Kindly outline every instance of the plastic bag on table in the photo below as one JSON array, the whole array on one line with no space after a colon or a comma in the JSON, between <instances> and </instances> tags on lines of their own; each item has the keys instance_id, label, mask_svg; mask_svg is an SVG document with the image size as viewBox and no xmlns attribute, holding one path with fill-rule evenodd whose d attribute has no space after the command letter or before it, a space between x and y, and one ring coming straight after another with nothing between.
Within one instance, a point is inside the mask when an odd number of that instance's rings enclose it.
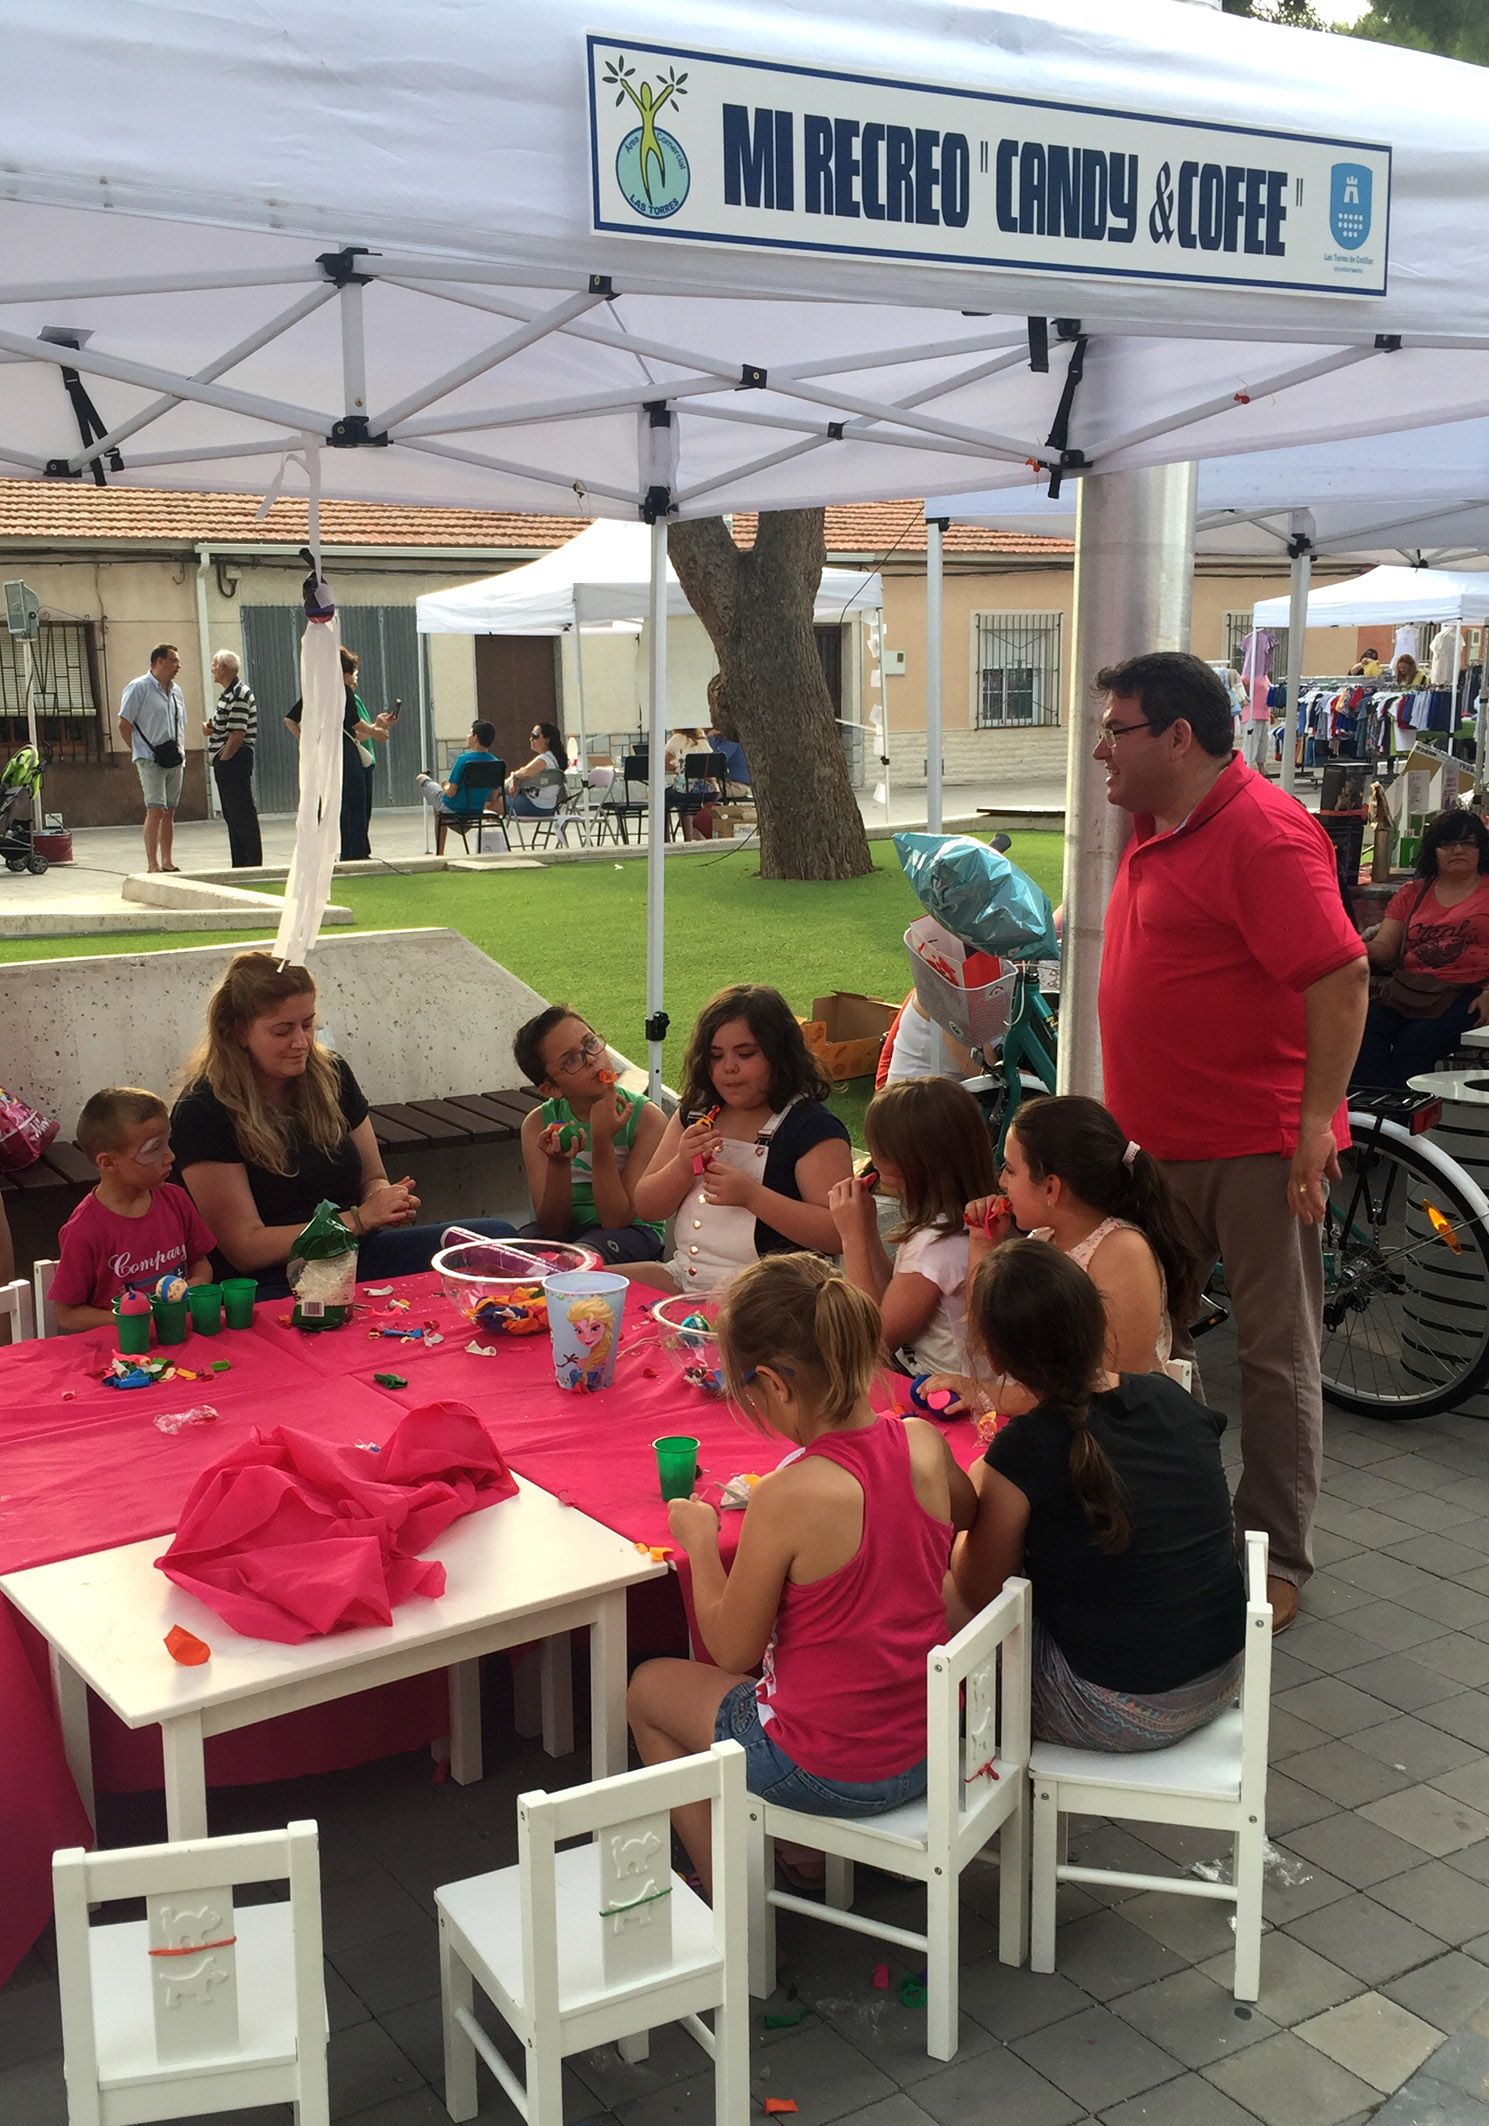
<instances>
[{"instance_id":1,"label":"plastic bag on table","mask_svg":"<svg viewBox=\"0 0 1489 2126\"><path fill-rule=\"evenodd\" d=\"M323 1200L293 1243L287 1268L287 1280L296 1301L291 1322L295 1328L311 1332L342 1326L352 1318L357 1278L357 1242L332 1203Z\"/></svg>"},{"instance_id":2,"label":"plastic bag on table","mask_svg":"<svg viewBox=\"0 0 1489 2126\"><path fill-rule=\"evenodd\" d=\"M1045 892L998 851L970 837L899 832L893 839L905 876L924 907L948 932L968 945L1005 959L1036 960L1058 958L1052 907Z\"/></svg>"}]
</instances>

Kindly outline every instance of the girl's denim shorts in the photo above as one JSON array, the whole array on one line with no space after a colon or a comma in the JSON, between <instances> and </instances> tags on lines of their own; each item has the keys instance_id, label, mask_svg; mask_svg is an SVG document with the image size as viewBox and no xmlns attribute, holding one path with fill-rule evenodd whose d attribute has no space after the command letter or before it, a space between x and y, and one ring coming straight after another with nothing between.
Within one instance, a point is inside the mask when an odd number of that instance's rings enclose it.
<instances>
[{"instance_id":1,"label":"girl's denim shorts","mask_svg":"<svg viewBox=\"0 0 1489 2126\"><path fill-rule=\"evenodd\" d=\"M736 1685L721 1702L716 1716L714 1740L739 1742L745 1751L747 1790L772 1803L804 1813L838 1816L872 1816L892 1810L925 1794L926 1766L924 1759L903 1773L887 1778L864 1782L849 1782L820 1777L797 1766L780 1748L760 1721L755 1682L748 1680Z\"/></svg>"}]
</instances>

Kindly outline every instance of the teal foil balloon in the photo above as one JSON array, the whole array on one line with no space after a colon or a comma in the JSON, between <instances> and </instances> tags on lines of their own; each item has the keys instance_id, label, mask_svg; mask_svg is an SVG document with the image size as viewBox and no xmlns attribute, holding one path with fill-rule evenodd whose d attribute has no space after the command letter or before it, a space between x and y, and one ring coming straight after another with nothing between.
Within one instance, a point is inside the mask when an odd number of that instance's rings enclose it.
<instances>
[{"instance_id":1,"label":"teal foil balloon","mask_svg":"<svg viewBox=\"0 0 1489 2126\"><path fill-rule=\"evenodd\" d=\"M893 839L904 874L922 905L942 927L969 947L1007 959L1039 961L1059 958L1051 904L1043 890L998 851L968 836L898 833Z\"/></svg>"}]
</instances>

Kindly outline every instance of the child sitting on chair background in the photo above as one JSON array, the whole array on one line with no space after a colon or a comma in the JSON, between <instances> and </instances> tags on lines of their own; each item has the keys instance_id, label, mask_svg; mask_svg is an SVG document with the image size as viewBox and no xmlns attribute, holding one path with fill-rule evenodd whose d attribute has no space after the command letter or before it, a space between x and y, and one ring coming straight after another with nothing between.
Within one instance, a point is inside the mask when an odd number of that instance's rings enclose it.
<instances>
[{"instance_id":1,"label":"child sitting on chair background","mask_svg":"<svg viewBox=\"0 0 1489 2126\"><path fill-rule=\"evenodd\" d=\"M616 1086L604 1040L566 1004L554 1004L521 1027L513 1040L514 1057L525 1078L545 1096L542 1106L526 1115L520 1136L524 1165L535 1214L535 1224L523 1229L528 1237L580 1241L612 1264L657 1261L663 1252L664 1224L637 1218L633 1195L662 1138L665 1118L648 1097Z\"/></svg>"},{"instance_id":2,"label":"child sitting on chair background","mask_svg":"<svg viewBox=\"0 0 1489 2126\"><path fill-rule=\"evenodd\" d=\"M143 1088L109 1087L93 1095L84 1106L77 1129L77 1145L99 1170L99 1182L63 1225L51 1295L59 1329L66 1333L113 1323L112 1302L129 1288L153 1288L162 1277L176 1275L194 1284L208 1283L215 1240L185 1189L165 1186L173 1165L167 1107L159 1096Z\"/></svg>"}]
</instances>

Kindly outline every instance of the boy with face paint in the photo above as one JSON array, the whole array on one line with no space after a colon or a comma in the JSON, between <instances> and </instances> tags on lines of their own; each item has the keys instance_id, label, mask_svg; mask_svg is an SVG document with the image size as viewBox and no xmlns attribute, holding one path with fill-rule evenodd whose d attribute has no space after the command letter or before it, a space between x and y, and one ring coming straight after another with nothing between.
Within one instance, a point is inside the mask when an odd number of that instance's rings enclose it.
<instances>
[{"instance_id":1,"label":"boy with face paint","mask_svg":"<svg viewBox=\"0 0 1489 2126\"><path fill-rule=\"evenodd\" d=\"M214 1237L184 1189L164 1186L173 1167L168 1112L159 1096L140 1088L110 1087L92 1096L83 1109L77 1132L78 1146L98 1166L100 1181L63 1226L51 1294L59 1329L66 1333L113 1324L112 1303L127 1288L153 1289L163 1277L180 1277L195 1285L210 1281Z\"/></svg>"}]
</instances>

